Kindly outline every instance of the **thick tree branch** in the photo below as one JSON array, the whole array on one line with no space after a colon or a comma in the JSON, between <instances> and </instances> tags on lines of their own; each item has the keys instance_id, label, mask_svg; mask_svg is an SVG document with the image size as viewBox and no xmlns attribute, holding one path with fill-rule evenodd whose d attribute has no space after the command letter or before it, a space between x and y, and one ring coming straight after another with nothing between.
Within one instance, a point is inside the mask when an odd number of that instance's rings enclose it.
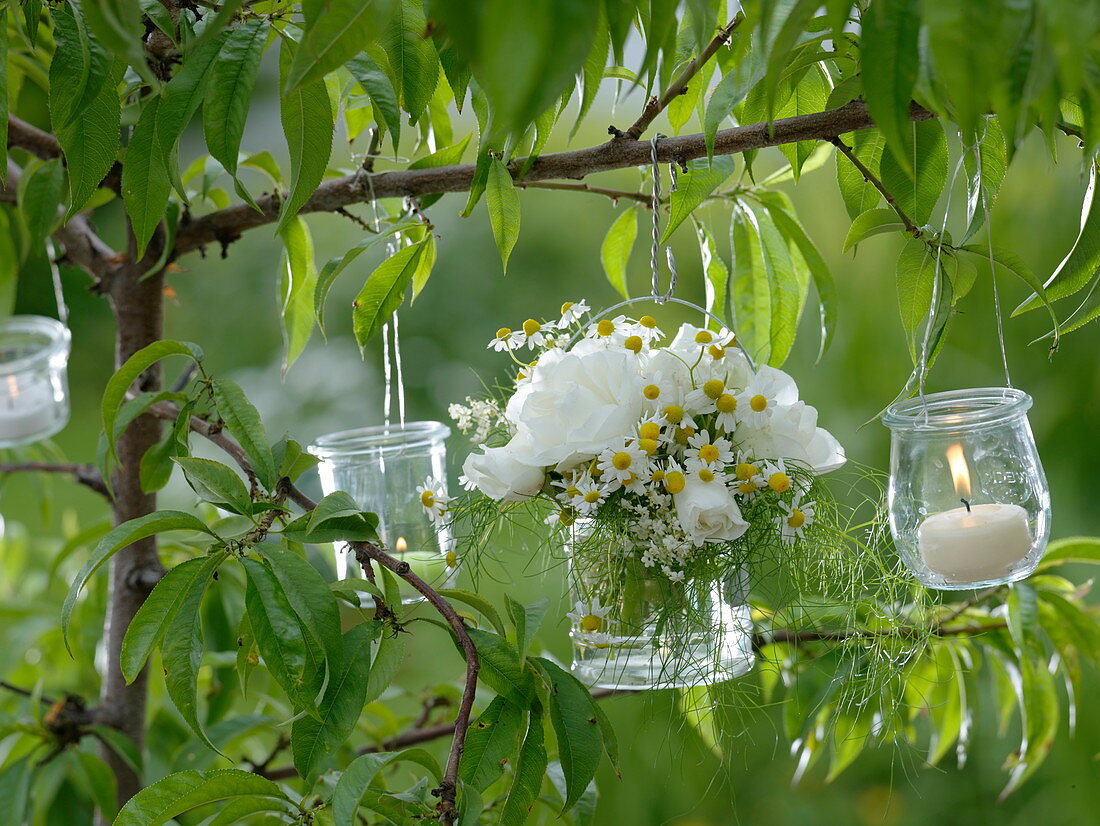
<instances>
[{"instance_id":1,"label":"thick tree branch","mask_svg":"<svg viewBox=\"0 0 1100 826\"><path fill-rule=\"evenodd\" d=\"M16 472L38 472L64 474L70 475L75 482L86 486L110 500L110 492L99 470L95 465L89 464L57 463L44 463L26 462L24 463L0 463L0 474L6 474Z\"/></svg>"},{"instance_id":2,"label":"thick tree branch","mask_svg":"<svg viewBox=\"0 0 1100 826\"><path fill-rule=\"evenodd\" d=\"M639 118L621 136L637 141L656 117L668 107L675 98L686 93L689 84L699 71L722 46L729 42L731 35L744 19L743 11L739 13L715 36L699 55L688 63L682 71L672 82L660 98L651 97Z\"/></svg>"},{"instance_id":3,"label":"thick tree branch","mask_svg":"<svg viewBox=\"0 0 1100 826\"><path fill-rule=\"evenodd\" d=\"M856 168L868 183L872 185L883 197L898 216L907 231L918 238L922 235L921 231L904 211L890 192L876 175L861 161L851 148L844 143L838 135L829 140Z\"/></svg>"},{"instance_id":4,"label":"thick tree branch","mask_svg":"<svg viewBox=\"0 0 1100 826\"><path fill-rule=\"evenodd\" d=\"M473 163L425 169L356 174L329 180L321 184L302 209L302 213L327 212L375 198L417 196L469 190L476 170ZM862 100L855 100L832 110L718 131L713 154L731 154L805 140L830 139L848 132L869 128L874 125ZM556 179L580 179L590 174L650 164L650 142L618 138L591 148L539 156L521 178L524 183ZM243 203L180 222L173 255L178 256L213 242L229 244L247 230L276 221L282 197L277 193L257 199L259 211ZM705 139L702 133L662 139L657 150L659 162L683 162L708 155ZM911 120L930 120L935 115L914 103L910 108ZM512 163L513 175L524 165L521 159Z\"/></svg>"},{"instance_id":5,"label":"thick tree branch","mask_svg":"<svg viewBox=\"0 0 1100 826\"><path fill-rule=\"evenodd\" d=\"M43 160L48 160L61 156L62 152L60 144L55 136L13 115L8 115L8 147L23 150ZM110 189L120 195L122 168L121 163L115 162L100 185Z\"/></svg>"}]
</instances>

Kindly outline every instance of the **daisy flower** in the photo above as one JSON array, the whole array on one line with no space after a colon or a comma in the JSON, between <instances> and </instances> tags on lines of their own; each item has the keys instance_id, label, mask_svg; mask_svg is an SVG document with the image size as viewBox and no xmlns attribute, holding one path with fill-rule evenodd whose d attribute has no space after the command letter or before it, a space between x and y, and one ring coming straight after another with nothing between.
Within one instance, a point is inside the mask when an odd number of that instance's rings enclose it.
<instances>
[{"instance_id":1,"label":"daisy flower","mask_svg":"<svg viewBox=\"0 0 1100 826\"><path fill-rule=\"evenodd\" d=\"M734 458L731 441L721 437L711 439L707 430L702 430L688 438L688 448L685 453L685 458L690 461L694 460L705 466L711 466L716 464L723 467L731 463Z\"/></svg>"},{"instance_id":2,"label":"daisy flower","mask_svg":"<svg viewBox=\"0 0 1100 826\"><path fill-rule=\"evenodd\" d=\"M797 387L791 377L782 371L763 365L758 373L750 378L745 387L737 397L737 406L741 412L743 420L753 427L759 428L765 426L776 407L790 405L798 401Z\"/></svg>"},{"instance_id":3,"label":"daisy flower","mask_svg":"<svg viewBox=\"0 0 1100 826\"><path fill-rule=\"evenodd\" d=\"M639 318L634 332L641 337L647 344L651 344L663 338L664 334L653 317L648 315L644 315Z\"/></svg>"},{"instance_id":4,"label":"daisy flower","mask_svg":"<svg viewBox=\"0 0 1100 826\"><path fill-rule=\"evenodd\" d=\"M714 483L724 483L726 478L725 472L721 469L697 460L689 460L685 465L687 477L707 484Z\"/></svg>"},{"instance_id":5,"label":"daisy flower","mask_svg":"<svg viewBox=\"0 0 1100 826\"><path fill-rule=\"evenodd\" d=\"M685 399L685 406L695 412L701 414L713 413L717 411L716 400L728 392L725 383L721 378L709 378L695 389L688 393Z\"/></svg>"},{"instance_id":6,"label":"daisy flower","mask_svg":"<svg viewBox=\"0 0 1100 826\"><path fill-rule=\"evenodd\" d=\"M804 539L804 530L814 523L814 502L800 503L801 494L796 494L789 505L783 501L778 502L783 512L775 521L780 530L781 537L785 543L792 544L797 539Z\"/></svg>"},{"instance_id":7,"label":"daisy flower","mask_svg":"<svg viewBox=\"0 0 1100 826\"><path fill-rule=\"evenodd\" d=\"M492 349L497 352L506 351L510 351L520 348L526 341L526 336L523 331L514 331L506 327L502 327L497 331L496 335L488 344L486 349Z\"/></svg>"},{"instance_id":8,"label":"daisy flower","mask_svg":"<svg viewBox=\"0 0 1100 826\"><path fill-rule=\"evenodd\" d=\"M589 305L584 300L576 302L567 302L562 305L561 310L561 317L558 323L559 329L563 329L577 322L590 311Z\"/></svg>"},{"instance_id":9,"label":"daisy flower","mask_svg":"<svg viewBox=\"0 0 1100 826\"><path fill-rule=\"evenodd\" d=\"M460 560L457 553L453 550L441 550L441 556L445 564L448 571L454 571L458 566Z\"/></svg>"},{"instance_id":10,"label":"daisy flower","mask_svg":"<svg viewBox=\"0 0 1100 826\"><path fill-rule=\"evenodd\" d=\"M768 488L778 493L785 493L792 488L795 484L789 475L787 467L783 458L778 460L766 462L762 472Z\"/></svg>"},{"instance_id":11,"label":"daisy flower","mask_svg":"<svg viewBox=\"0 0 1100 826\"><path fill-rule=\"evenodd\" d=\"M670 404L658 408L659 416L656 420L664 427L670 429L674 434L677 429L691 428L693 433L698 427L692 416L682 405Z\"/></svg>"},{"instance_id":12,"label":"daisy flower","mask_svg":"<svg viewBox=\"0 0 1100 826\"><path fill-rule=\"evenodd\" d=\"M767 487L767 481L761 473L757 464L748 461L747 457L741 457L734 469L735 480L733 486L734 493L748 500Z\"/></svg>"},{"instance_id":13,"label":"daisy flower","mask_svg":"<svg viewBox=\"0 0 1100 826\"><path fill-rule=\"evenodd\" d=\"M429 476L425 480L424 484L417 486L416 490L423 508L434 524L442 521L448 510L448 506L451 500L447 495L442 484Z\"/></svg>"},{"instance_id":14,"label":"daisy flower","mask_svg":"<svg viewBox=\"0 0 1100 826\"><path fill-rule=\"evenodd\" d=\"M736 412L738 408L738 399L734 394L727 392L722 392L714 401L717 416L715 422L717 429L730 433L735 431L737 424Z\"/></svg>"},{"instance_id":15,"label":"daisy flower","mask_svg":"<svg viewBox=\"0 0 1100 826\"><path fill-rule=\"evenodd\" d=\"M601 631L606 626L608 614L611 610L611 606L603 606L597 597L588 602L582 601L575 602L574 611L566 613L567 617L579 625L581 630L587 634L594 634Z\"/></svg>"},{"instance_id":16,"label":"daisy flower","mask_svg":"<svg viewBox=\"0 0 1100 826\"><path fill-rule=\"evenodd\" d=\"M552 341L552 332L554 329L554 324L544 324L532 318L528 318L523 324L521 330L516 333L522 335L522 342L532 350L545 346Z\"/></svg>"},{"instance_id":17,"label":"daisy flower","mask_svg":"<svg viewBox=\"0 0 1100 826\"><path fill-rule=\"evenodd\" d=\"M633 331L634 324L626 316L620 315L612 319L603 319L589 326L584 337L604 343L609 346L613 345L620 346Z\"/></svg>"},{"instance_id":18,"label":"daisy flower","mask_svg":"<svg viewBox=\"0 0 1100 826\"><path fill-rule=\"evenodd\" d=\"M601 473L601 478L605 483L614 482L625 483L633 477L647 477L649 470L649 460L647 455L638 445L635 439L624 440L619 446L606 448L599 454L597 467Z\"/></svg>"},{"instance_id":19,"label":"daisy flower","mask_svg":"<svg viewBox=\"0 0 1100 826\"><path fill-rule=\"evenodd\" d=\"M608 488L599 484L589 474L585 473L578 476L572 481L564 480L553 484L564 487L563 491L557 498L582 516L587 516L596 511L605 500L610 492Z\"/></svg>"}]
</instances>

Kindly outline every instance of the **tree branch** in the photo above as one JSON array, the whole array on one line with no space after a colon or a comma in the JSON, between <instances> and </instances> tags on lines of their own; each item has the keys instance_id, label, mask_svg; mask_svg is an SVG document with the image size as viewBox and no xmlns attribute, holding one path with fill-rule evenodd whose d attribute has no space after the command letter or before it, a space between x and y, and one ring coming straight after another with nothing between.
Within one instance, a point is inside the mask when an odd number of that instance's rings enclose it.
<instances>
[{"instance_id":1,"label":"tree branch","mask_svg":"<svg viewBox=\"0 0 1100 826\"><path fill-rule=\"evenodd\" d=\"M76 483L86 486L107 498L111 498L110 492L99 470L95 465L89 464L57 463L44 463L27 462L23 463L0 463L0 474L6 474L16 472L37 472L67 474L71 476Z\"/></svg>"},{"instance_id":2,"label":"tree branch","mask_svg":"<svg viewBox=\"0 0 1100 826\"><path fill-rule=\"evenodd\" d=\"M735 29L741 24L745 16L743 12L738 12L736 16L719 32L697 57L691 60L666 90L660 99L651 96L639 118L621 136L637 141L657 116L666 109L675 98L686 93L690 82L698 72L721 47L727 43Z\"/></svg>"},{"instance_id":3,"label":"tree branch","mask_svg":"<svg viewBox=\"0 0 1100 826\"><path fill-rule=\"evenodd\" d=\"M884 198L898 216L907 231L917 238L921 238L922 232L902 209L893 196L878 177L857 157L851 147L847 146L837 135L828 140L854 165L867 182L871 184Z\"/></svg>"},{"instance_id":4,"label":"tree branch","mask_svg":"<svg viewBox=\"0 0 1100 826\"><path fill-rule=\"evenodd\" d=\"M13 115L8 115L8 147L23 150L43 160L48 160L61 156L62 150L59 142L55 136ZM115 161L101 185L119 194L121 190L122 165Z\"/></svg>"},{"instance_id":5,"label":"tree branch","mask_svg":"<svg viewBox=\"0 0 1100 826\"><path fill-rule=\"evenodd\" d=\"M576 182L533 182L521 181L516 183L517 187L525 189L538 189L585 192L606 197L616 203L620 200L629 200L639 202L647 208L652 208L652 197L648 194L641 192L636 192L594 187L584 183Z\"/></svg>"},{"instance_id":6,"label":"tree branch","mask_svg":"<svg viewBox=\"0 0 1100 826\"><path fill-rule=\"evenodd\" d=\"M473 163L432 168L371 173L363 172L323 182L303 207L301 213L328 212L373 198L400 197L470 190L475 171ZM840 107L822 112L732 128L716 133L714 155L732 154L805 140L829 139L848 132L871 128L874 124L862 100L854 100ZM595 147L539 156L521 178L524 183L555 179L581 179L589 174L650 164L650 142L617 138ZM233 243L244 231L276 221L282 197L277 193L257 199L258 211L243 203L180 222L173 254L174 258L210 243ZM708 155L704 135L694 134L661 140L657 153L659 162L686 161ZM909 107L911 120L929 120L935 115L914 103ZM523 159L511 163L514 176L523 164Z\"/></svg>"}]
</instances>

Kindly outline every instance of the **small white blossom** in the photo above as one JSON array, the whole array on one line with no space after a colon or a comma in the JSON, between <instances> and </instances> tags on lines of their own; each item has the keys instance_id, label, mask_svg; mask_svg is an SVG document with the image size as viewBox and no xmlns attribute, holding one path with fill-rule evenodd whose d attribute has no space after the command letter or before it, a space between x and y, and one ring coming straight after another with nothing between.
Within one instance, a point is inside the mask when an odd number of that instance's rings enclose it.
<instances>
[{"instance_id":1,"label":"small white blossom","mask_svg":"<svg viewBox=\"0 0 1100 826\"><path fill-rule=\"evenodd\" d=\"M732 443L727 439L720 437L712 439L707 430L702 430L688 438L688 447L685 453L685 458L689 461L697 461L706 466L724 466L730 464L734 458Z\"/></svg>"},{"instance_id":2,"label":"small white blossom","mask_svg":"<svg viewBox=\"0 0 1100 826\"><path fill-rule=\"evenodd\" d=\"M522 331L514 331L509 328L500 328L494 338L490 340L486 348L499 352L504 351L512 351L517 349L525 343L527 338Z\"/></svg>"},{"instance_id":3,"label":"small white blossom","mask_svg":"<svg viewBox=\"0 0 1100 826\"><path fill-rule=\"evenodd\" d=\"M597 467L601 472L601 481L605 483L618 482L623 484L631 482L637 478L648 478L650 464L648 456L638 445L636 440L626 439L616 446L606 448L599 454Z\"/></svg>"},{"instance_id":4,"label":"small white blossom","mask_svg":"<svg viewBox=\"0 0 1100 826\"><path fill-rule=\"evenodd\" d=\"M423 508L432 521L436 523L443 521L448 511L448 507L451 500L447 495L444 487L441 482L435 480L429 476L422 485L417 486L416 490Z\"/></svg>"},{"instance_id":5,"label":"small white blossom","mask_svg":"<svg viewBox=\"0 0 1100 826\"><path fill-rule=\"evenodd\" d=\"M775 519L780 531L781 537L786 543L791 544L797 539L804 539L804 530L814 523L814 502L800 503L800 494L796 494L789 505L781 500L779 504L784 512Z\"/></svg>"},{"instance_id":6,"label":"small white blossom","mask_svg":"<svg viewBox=\"0 0 1100 826\"><path fill-rule=\"evenodd\" d=\"M584 300L574 302L567 302L561 306L561 317L558 323L559 328L563 329L577 322L590 311L590 307Z\"/></svg>"}]
</instances>

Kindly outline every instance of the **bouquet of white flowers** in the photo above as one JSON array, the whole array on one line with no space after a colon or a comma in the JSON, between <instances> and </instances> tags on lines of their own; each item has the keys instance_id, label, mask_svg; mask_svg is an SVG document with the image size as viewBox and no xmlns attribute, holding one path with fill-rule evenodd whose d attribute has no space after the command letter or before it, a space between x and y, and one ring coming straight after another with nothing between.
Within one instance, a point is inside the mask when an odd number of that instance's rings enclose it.
<instances>
[{"instance_id":1,"label":"bouquet of white flowers","mask_svg":"<svg viewBox=\"0 0 1100 826\"><path fill-rule=\"evenodd\" d=\"M794 380L782 371L768 366L754 367L731 333L682 324L669 344L653 316L587 319L589 308L582 302L562 306L561 318L548 322L529 319L517 330L501 328L488 347L509 353L519 367L514 391L508 398L451 406L459 428L475 435L479 448L464 462L463 486L497 503L550 502L553 509L547 521L568 531L580 598L574 613L574 639L582 649L604 651L659 631L671 613L682 614L692 603L700 614L713 615L713 606L685 596L703 580L708 593L735 560L748 561L752 544L803 542L815 522L815 477L845 464L844 451L833 436L817 425L817 411L800 400ZM424 502L438 520L448 518L448 502ZM654 603L679 606L672 612L654 611ZM660 580L639 590L639 580ZM622 684L620 675L603 683Z\"/></svg>"}]
</instances>

